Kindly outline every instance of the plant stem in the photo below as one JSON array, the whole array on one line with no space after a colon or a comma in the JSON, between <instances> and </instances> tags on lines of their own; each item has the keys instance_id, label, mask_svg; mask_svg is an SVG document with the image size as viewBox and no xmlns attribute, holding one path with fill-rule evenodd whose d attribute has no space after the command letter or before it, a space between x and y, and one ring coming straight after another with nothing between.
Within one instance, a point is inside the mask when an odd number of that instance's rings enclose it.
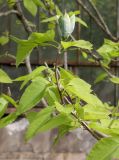
<instances>
[{"instance_id":1,"label":"plant stem","mask_svg":"<svg viewBox=\"0 0 119 160\"><path fill-rule=\"evenodd\" d=\"M67 71L68 69L68 62L67 51L65 51L64 54L64 67Z\"/></svg>"}]
</instances>

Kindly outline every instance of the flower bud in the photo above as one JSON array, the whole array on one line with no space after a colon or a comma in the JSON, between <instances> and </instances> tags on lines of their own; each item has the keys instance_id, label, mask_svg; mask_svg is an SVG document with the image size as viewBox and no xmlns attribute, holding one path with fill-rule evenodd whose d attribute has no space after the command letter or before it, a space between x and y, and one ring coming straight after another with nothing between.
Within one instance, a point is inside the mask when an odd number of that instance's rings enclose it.
<instances>
[{"instance_id":1,"label":"flower bud","mask_svg":"<svg viewBox=\"0 0 119 160\"><path fill-rule=\"evenodd\" d=\"M65 15L60 17L59 19L59 23L61 35L61 37L65 39L69 37L74 30L75 26L75 15L72 15L70 18L69 16L66 12Z\"/></svg>"}]
</instances>

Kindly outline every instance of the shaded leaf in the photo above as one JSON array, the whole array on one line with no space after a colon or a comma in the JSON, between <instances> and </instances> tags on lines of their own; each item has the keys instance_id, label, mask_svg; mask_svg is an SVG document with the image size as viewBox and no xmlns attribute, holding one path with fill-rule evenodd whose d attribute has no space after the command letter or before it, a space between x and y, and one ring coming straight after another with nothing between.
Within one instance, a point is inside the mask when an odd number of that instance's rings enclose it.
<instances>
[{"instance_id":1,"label":"shaded leaf","mask_svg":"<svg viewBox=\"0 0 119 160\"><path fill-rule=\"evenodd\" d=\"M78 41L74 41L70 42L72 41L66 42L62 41L61 43L64 49L70 48L71 47L75 47L83 49L92 50L92 44L90 42L83 40L76 40Z\"/></svg>"},{"instance_id":2,"label":"shaded leaf","mask_svg":"<svg viewBox=\"0 0 119 160\"><path fill-rule=\"evenodd\" d=\"M0 44L3 45L4 45L9 42L9 38L6 36L1 36L0 39Z\"/></svg>"},{"instance_id":3,"label":"shaded leaf","mask_svg":"<svg viewBox=\"0 0 119 160\"><path fill-rule=\"evenodd\" d=\"M46 124L46 121L47 123L50 118L51 118L51 114L54 110L54 107L48 106L48 107L40 111L40 112L35 115L34 120L31 116L32 114L33 116L33 112L31 115L30 113L30 118L28 115L28 119L29 118L31 123L30 124L28 127L26 134L26 140L28 140L32 138L34 136L39 132L39 128L40 128Z\"/></svg>"},{"instance_id":4,"label":"shaded leaf","mask_svg":"<svg viewBox=\"0 0 119 160\"><path fill-rule=\"evenodd\" d=\"M76 18L76 22L77 22L86 27L87 27L89 26L85 23L87 22L84 22L81 18L77 17Z\"/></svg>"},{"instance_id":5,"label":"shaded leaf","mask_svg":"<svg viewBox=\"0 0 119 160\"><path fill-rule=\"evenodd\" d=\"M0 120L0 128L3 128L9 124L15 121L17 117L17 113L15 112L16 113L11 113L11 114L1 119Z\"/></svg>"},{"instance_id":6,"label":"shaded leaf","mask_svg":"<svg viewBox=\"0 0 119 160\"><path fill-rule=\"evenodd\" d=\"M34 79L32 83L27 87L20 100L19 105L17 109L18 113L20 114L26 111L27 111L33 107L38 103L40 102L40 101L43 97L45 93L46 87L47 89L48 81L43 78L39 77L35 79Z\"/></svg>"},{"instance_id":7,"label":"shaded leaf","mask_svg":"<svg viewBox=\"0 0 119 160\"><path fill-rule=\"evenodd\" d=\"M3 83L12 83L12 81L8 75L1 69L0 70L0 82Z\"/></svg>"},{"instance_id":8,"label":"shaded leaf","mask_svg":"<svg viewBox=\"0 0 119 160\"><path fill-rule=\"evenodd\" d=\"M117 76L110 78L110 81L116 84L119 84L119 77L115 77Z\"/></svg>"},{"instance_id":9,"label":"shaded leaf","mask_svg":"<svg viewBox=\"0 0 119 160\"><path fill-rule=\"evenodd\" d=\"M107 73L103 72L100 74L99 74L94 82L95 84L100 82L106 78L108 76Z\"/></svg>"},{"instance_id":10,"label":"shaded leaf","mask_svg":"<svg viewBox=\"0 0 119 160\"><path fill-rule=\"evenodd\" d=\"M115 137L110 137L112 138L106 138L101 140L95 144L93 148L89 154L87 158L87 160L110 160L108 159L112 160L113 158L119 158L119 154L117 154L117 157L114 156L116 156L115 153L116 151L116 153L119 152L119 138Z\"/></svg>"},{"instance_id":11,"label":"shaded leaf","mask_svg":"<svg viewBox=\"0 0 119 160\"><path fill-rule=\"evenodd\" d=\"M34 0L23 0L24 6L33 16L35 16L37 12L37 7L35 3L34 4Z\"/></svg>"},{"instance_id":12,"label":"shaded leaf","mask_svg":"<svg viewBox=\"0 0 119 160\"><path fill-rule=\"evenodd\" d=\"M9 95L2 94L3 97L10 103L15 107L17 108L19 106L17 104L12 97L8 96Z\"/></svg>"},{"instance_id":13,"label":"shaded leaf","mask_svg":"<svg viewBox=\"0 0 119 160\"><path fill-rule=\"evenodd\" d=\"M2 97L0 97L0 118L3 116L6 110L8 105L8 101L7 101Z\"/></svg>"}]
</instances>

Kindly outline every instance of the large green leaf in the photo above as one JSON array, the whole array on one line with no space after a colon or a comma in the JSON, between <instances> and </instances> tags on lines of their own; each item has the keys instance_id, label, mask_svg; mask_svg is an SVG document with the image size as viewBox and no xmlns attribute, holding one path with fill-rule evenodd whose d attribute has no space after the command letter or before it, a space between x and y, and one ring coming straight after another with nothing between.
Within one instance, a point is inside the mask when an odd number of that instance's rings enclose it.
<instances>
[{"instance_id":1,"label":"large green leaf","mask_svg":"<svg viewBox=\"0 0 119 160\"><path fill-rule=\"evenodd\" d=\"M54 41L55 34L53 30L48 30L47 32L43 33L41 33L33 32L30 36L28 40L21 40L15 37L11 36L12 40L13 40L17 43L18 43L17 53L16 60L16 64L17 66L32 52L33 48L37 47L39 45L40 47L40 45L42 46L45 42L49 42Z\"/></svg>"},{"instance_id":2,"label":"large green leaf","mask_svg":"<svg viewBox=\"0 0 119 160\"><path fill-rule=\"evenodd\" d=\"M40 73L46 69L46 67L45 66L42 66L38 67L31 72L30 74L23 76L22 76L14 80L17 81L24 81L21 86L21 89L31 80L37 77L38 76L40 76Z\"/></svg>"},{"instance_id":3,"label":"large green leaf","mask_svg":"<svg viewBox=\"0 0 119 160\"><path fill-rule=\"evenodd\" d=\"M3 83L12 83L12 81L8 75L1 69L0 70L0 82Z\"/></svg>"},{"instance_id":4,"label":"large green leaf","mask_svg":"<svg viewBox=\"0 0 119 160\"><path fill-rule=\"evenodd\" d=\"M2 97L0 97L0 118L3 116L7 108L8 102L9 101L7 101Z\"/></svg>"},{"instance_id":5,"label":"large green leaf","mask_svg":"<svg viewBox=\"0 0 119 160\"><path fill-rule=\"evenodd\" d=\"M92 90L91 91L91 86L87 83L81 79L79 78L76 78L72 79L65 89L68 91L66 92L69 92L76 96L77 96L81 99L88 103L89 104L93 105L94 106L103 106L103 104L100 100L96 95L91 94Z\"/></svg>"},{"instance_id":6,"label":"large green leaf","mask_svg":"<svg viewBox=\"0 0 119 160\"><path fill-rule=\"evenodd\" d=\"M30 121L31 121L30 125L28 127L26 134L26 140L29 140L30 139L38 133L39 128L40 128L44 125L45 125L46 122L51 118L51 114L54 110L54 107L48 106L48 107L42 110L38 113L36 114L34 118L31 118L30 116ZM33 116L33 113L32 114Z\"/></svg>"},{"instance_id":7,"label":"large green leaf","mask_svg":"<svg viewBox=\"0 0 119 160\"><path fill-rule=\"evenodd\" d=\"M70 42L72 41L66 42L62 41L61 43L64 49L70 48L71 47L75 47L83 49L92 50L92 44L90 42L83 40L76 40L78 41L74 41Z\"/></svg>"},{"instance_id":8,"label":"large green leaf","mask_svg":"<svg viewBox=\"0 0 119 160\"><path fill-rule=\"evenodd\" d=\"M61 81L63 84L65 88L65 84L66 86L68 82L69 84L69 81L73 79L75 77L77 76L75 76L68 70L66 70L62 68L60 68Z\"/></svg>"},{"instance_id":9,"label":"large green leaf","mask_svg":"<svg viewBox=\"0 0 119 160\"><path fill-rule=\"evenodd\" d=\"M39 129L38 131L41 132L45 132L52 129L60 126L63 125L67 124L67 125L74 120L69 116L67 116L63 114L60 114L52 118L44 125L40 128Z\"/></svg>"},{"instance_id":10,"label":"large green leaf","mask_svg":"<svg viewBox=\"0 0 119 160\"><path fill-rule=\"evenodd\" d=\"M87 160L112 160L114 158L119 158L119 154L116 153L119 153L119 138L117 137L110 137L112 138L107 138L103 139L96 143L96 145L94 145L93 149L92 149L87 158Z\"/></svg>"},{"instance_id":11,"label":"large green leaf","mask_svg":"<svg viewBox=\"0 0 119 160\"><path fill-rule=\"evenodd\" d=\"M90 105L86 105L83 107L84 111L84 119L87 120L95 120L108 118L110 114L109 110L106 109L106 108L99 106L101 107L97 106Z\"/></svg>"},{"instance_id":12,"label":"large green leaf","mask_svg":"<svg viewBox=\"0 0 119 160\"><path fill-rule=\"evenodd\" d=\"M37 6L35 2L34 4L34 0L23 0L24 4L24 6L34 17L36 15L37 11Z\"/></svg>"},{"instance_id":13,"label":"large green leaf","mask_svg":"<svg viewBox=\"0 0 119 160\"><path fill-rule=\"evenodd\" d=\"M27 111L36 105L43 97L45 93L46 87L47 89L48 81L41 77L37 77L37 78L33 80L31 84L27 87L20 100L19 105L17 109L18 113L20 114L26 111Z\"/></svg>"},{"instance_id":14,"label":"large green leaf","mask_svg":"<svg viewBox=\"0 0 119 160\"><path fill-rule=\"evenodd\" d=\"M15 121L17 117L16 111L15 113L10 114L7 116L1 119L0 120L0 128L3 128L9 124Z\"/></svg>"},{"instance_id":15,"label":"large green leaf","mask_svg":"<svg viewBox=\"0 0 119 160\"><path fill-rule=\"evenodd\" d=\"M70 105L66 105L64 106L57 102L55 102L55 106L58 112L64 114L70 114L73 110L73 106L69 104Z\"/></svg>"},{"instance_id":16,"label":"large green leaf","mask_svg":"<svg viewBox=\"0 0 119 160\"><path fill-rule=\"evenodd\" d=\"M11 97L7 95L3 94L1 95L10 103L15 107L17 108L18 106L14 99Z\"/></svg>"},{"instance_id":17,"label":"large green leaf","mask_svg":"<svg viewBox=\"0 0 119 160\"><path fill-rule=\"evenodd\" d=\"M46 91L45 96L49 105L54 105L55 100L56 101L60 102L61 99L60 98L59 92L56 86L51 86L49 87L48 87Z\"/></svg>"},{"instance_id":18,"label":"large green leaf","mask_svg":"<svg viewBox=\"0 0 119 160\"><path fill-rule=\"evenodd\" d=\"M105 63L109 64L110 63L112 58L114 58L119 57L119 43L113 42L109 40L105 40L103 45L97 50L98 52L103 58L105 62Z\"/></svg>"}]
</instances>

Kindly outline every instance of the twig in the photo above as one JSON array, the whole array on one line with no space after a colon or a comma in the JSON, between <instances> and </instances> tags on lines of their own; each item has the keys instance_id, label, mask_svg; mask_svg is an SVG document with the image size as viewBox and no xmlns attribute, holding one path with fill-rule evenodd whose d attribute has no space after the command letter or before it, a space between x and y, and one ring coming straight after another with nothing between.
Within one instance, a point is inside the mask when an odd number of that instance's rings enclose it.
<instances>
[{"instance_id":1,"label":"twig","mask_svg":"<svg viewBox=\"0 0 119 160\"><path fill-rule=\"evenodd\" d=\"M5 12L0 12L0 17L9 16L7 15L14 14L18 14L18 11L14 10L10 10Z\"/></svg>"},{"instance_id":2,"label":"twig","mask_svg":"<svg viewBox=\"0 0 119 160\"><path fill-rule=\"evenodd\" d=\"M76 0L77 2L88 14L96 23L102 30L102 31L106 33L109 38L114 41L117 42L119 39L113 36L104 26L104 24L100 23L100 22L89 10L84 3L80 0Z\"/></svg>"},{"instance_id":3,"label":"twig","mask_svg":"<svg viewBox=\"0 0 119 160\"><path fill-rule=\"evenodd\" d=\"M67 51L65 51L64 54L64 67L67 71L68 67L68 62Z\"/></svg>"},{"instance_id":4,"label":"twig","mask_svg":"<svg viewBox=\"0 0 119 160\"><path fill-rule=\"evenodd\" d=\"M111 35L112 36L113 36L108 27L103 18L101 14L98 10L97 8L91 0L87 0L96 13L99 19L99 20L104 27L107 33Z\"/></svg>"},{"instance_id":5,"label":"twig","mask_svg":"<svg viewBox=\"0 0 119 160\"><path fill-rule=\"evenodd\" d=\"M21 2L16 0L16 3L14 7L18 12L17 15L18 18L22 23L24 27L24 28L28 34L29 36L32 32L32 29L29 25L27 20L23 13L20 3ZM30 61L30 56L28 56L25 61L26 62L26 66L29 73L33 72L32 71L32 69ZM46 107L47 105L47 103L44 98L41 100L41 101L44 106Z\"/></svg>"},{"instance_id":6,"label":"twig","mask_svg":"<svg viewBox=\"0 0 119 160\"><path fill-rule=\"evenodd\" d=\"M114 75L107 69L103 66L101 62L102 58L99 57L93 54L93 52L85 49L80 49L80 51L83 51L87 53L97 62L98 62L102 69L107 73L109 77L113 77ZM71 38L75 41L75 39L71 34ZM93 51L97 53L99 52L95 51Z\"/></svg>"},{"instance_id":7,"label":"twig","mask_svg":"<svg viewBox=\"0 0 119 160\"><path fill-rule=\"evenodd\" d=\"M24 27L24 28L28 34L28 35L32 33L32 29L31 28L27 22L27 20L24 15L21 7L20 3L17 1L14 7L18 12L17 15L18 18L22 23ZM30 56L29 55L26 59L26 66L29 73L33 72L32 71L30 60Z\"/></svg>"},{"instance_id":8,"label":"twig","mask_svg":"<svg viewBox=\"0 0 119 160\"><path fill-rule=\"evenodd\" d=\"M62 104L64 104L64 102L60 88L59 80L58 69L56 64L55 67L55 73L56 83L60 97Z\"/></svg>"}]
</instances>

